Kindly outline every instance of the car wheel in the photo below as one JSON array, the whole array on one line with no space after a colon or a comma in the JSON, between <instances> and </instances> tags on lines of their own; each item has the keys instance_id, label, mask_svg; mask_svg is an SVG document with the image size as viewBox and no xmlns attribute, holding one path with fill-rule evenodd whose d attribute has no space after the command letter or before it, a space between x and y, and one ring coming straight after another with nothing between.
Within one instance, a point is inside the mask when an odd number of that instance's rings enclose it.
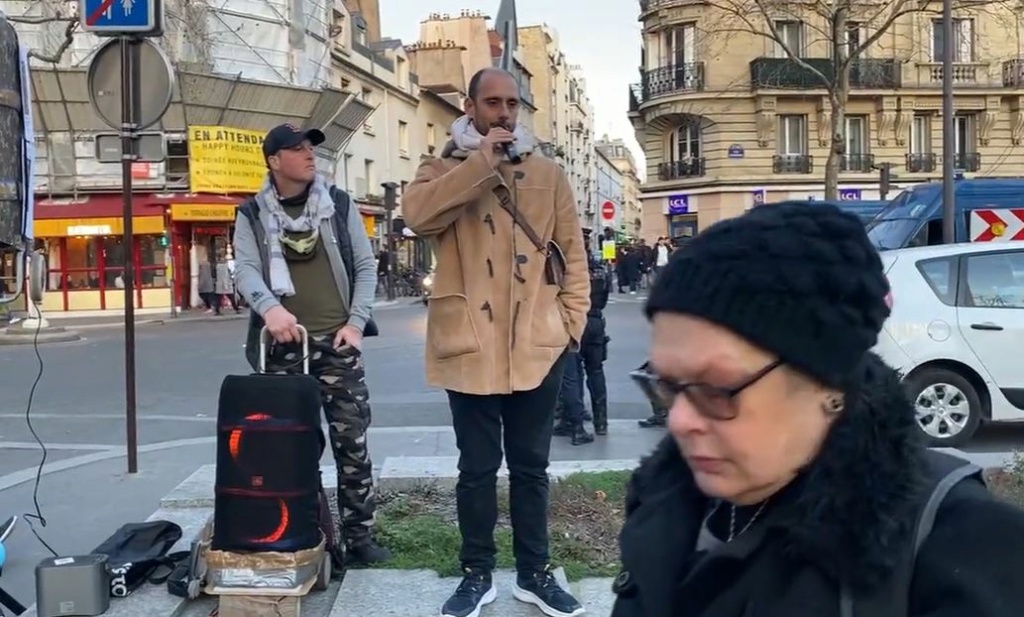
<instances>
[{"instance_id":1,"label":"car wheel","mask_svg":"<svg viewBox=\"0 0 1024 617\"><path fill-rule=\"evenodd\" d=\"M930 446L945 447L960 447L969 441L981 423L982 413L981 399L973 385L960 374L946 369L931 368L912 374L905 382L908 394L915 408L917 425L922 432Z\"/></svg>"}]
</instances>

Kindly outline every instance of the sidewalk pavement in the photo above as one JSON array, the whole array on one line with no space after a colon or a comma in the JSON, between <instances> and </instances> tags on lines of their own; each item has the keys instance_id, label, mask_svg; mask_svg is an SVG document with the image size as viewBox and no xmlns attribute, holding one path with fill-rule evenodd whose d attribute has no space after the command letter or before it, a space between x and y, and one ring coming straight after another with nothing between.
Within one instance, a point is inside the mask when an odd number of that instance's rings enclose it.
<instances>
[{"instance_id":1,"label":"sidewalk pavement","mask_svg":"<svg viewBox=\"0 0 1024 617\"><path fill-rule=\"evenodd\" d=\"M185 311L178 311L174 316L168 307L158 309L135 309L135 326L163 325L192 322L205 322L248 319L249 315L248 309L242 309L238 314L227 308L220 316L205 313L204 309L193 309ZM123 326L124 322L124 313L120 310L95 310L97 311L49 312L43 314L51 326L63 327L77 331ZM394 308L415 303L410 299L403 298L397 301L377 300L374 304L374 310Z\"/></svg>"}]
</instances>

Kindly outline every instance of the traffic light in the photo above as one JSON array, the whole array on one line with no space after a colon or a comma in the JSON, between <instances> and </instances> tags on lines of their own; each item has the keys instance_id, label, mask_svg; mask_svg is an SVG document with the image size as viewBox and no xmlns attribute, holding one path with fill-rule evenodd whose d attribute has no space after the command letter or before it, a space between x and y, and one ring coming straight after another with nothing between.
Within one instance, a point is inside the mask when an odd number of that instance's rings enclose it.
<instances>
[{"instance_id":1,"label":"traffic light","mask_svg":"<svg viewBox=\"0 0 1024 617\"><path fill-rule=\"evenodd\" d=\"M888 162L883 162L874 167L880 172L879 181L879 192L881 200L885 200L891 189L891 182L893 177L891 171L894 163Z\"/></svg>"},{"instance_id":2,"label":"traffic light","mask_svg":"<svg viewBox=\"0 0 1024 617\"><path fill-rule=\"evenodd\" d=\"M165 233L159 237L158 243L161 248L167 248L169 245L169 236Z\"/></svg>"}]
</instances>

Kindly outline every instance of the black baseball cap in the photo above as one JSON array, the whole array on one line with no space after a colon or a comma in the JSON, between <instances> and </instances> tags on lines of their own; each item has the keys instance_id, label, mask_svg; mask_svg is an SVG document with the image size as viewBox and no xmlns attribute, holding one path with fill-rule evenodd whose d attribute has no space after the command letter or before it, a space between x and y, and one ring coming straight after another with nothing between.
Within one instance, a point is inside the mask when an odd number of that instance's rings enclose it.
<instances>
[{"instance_id":1,"label":"black baseball cap","mask_svg":"<svg viewBox=\"0 0 1024 617\"><path fill-rule=\"evenodd\" d=\"M309 129L304 131L293 124L282 124L270 130L264 138L263 147L264 156L268 157L277 154L280 150L292 148L307 140L314 146L322 144L326 138L324 133L318 129Z\"/></svg>"}]
</instances>

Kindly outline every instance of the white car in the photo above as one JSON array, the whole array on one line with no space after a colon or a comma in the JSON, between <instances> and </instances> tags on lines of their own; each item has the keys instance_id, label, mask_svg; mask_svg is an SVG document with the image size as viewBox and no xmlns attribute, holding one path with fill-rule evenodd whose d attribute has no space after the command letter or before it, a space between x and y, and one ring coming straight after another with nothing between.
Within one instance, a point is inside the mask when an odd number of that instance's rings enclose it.
<instances>
[{"instance_id":1,"label":"white car","mask_svg":"<svg viewBox=\"0 0 1024 617\"><path fill-rule=\"evenodd\" d=\"M875 350L887 363L902 373L907 391L915 405L918 425L932 446L959 447L968 441L983 421L1024 421L1024 241L965 243L884 251L880 253L892 290L893 307Z\"/></svg>"}]
</instances>

